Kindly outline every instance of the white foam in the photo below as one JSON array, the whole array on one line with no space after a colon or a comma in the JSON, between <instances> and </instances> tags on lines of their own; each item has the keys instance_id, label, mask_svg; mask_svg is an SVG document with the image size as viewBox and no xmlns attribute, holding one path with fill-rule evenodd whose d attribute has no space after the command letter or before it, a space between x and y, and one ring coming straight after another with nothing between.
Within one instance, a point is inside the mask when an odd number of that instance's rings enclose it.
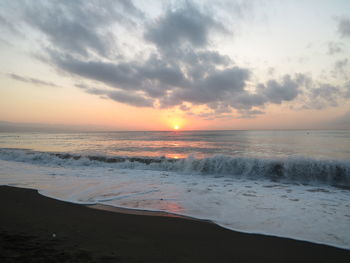
<instances>
[{"instance_id":1,"label":"white foam","mask_svg":"<svg viewBox=\"0 0 350 263\"><path fill-rule=\"evenodd\" d=\"M46 166L6 161L0 161L0 184L37 189L43 194L62 200L79 203L93 204L97 203L121 207L159 211L164 211L213 221L222 226L234 230L280 236L320 243L350 249L350 191L343 190L328 186L321 187L276 183L266 180L255 180L208 176L160 171L83 166L75 167Z\"/></svg>"},{"instance_id":2,"label":"white foam","mask_svg":"<svg viewBox=\"0 0 350 263\"><path fill-rule=\"evenodd\" d=\"M222 155L215 155L210 157L199 159L192 157L178 160L163 158L137 157L107 156L100 155L98 156L80 155L67 153L60 153L42 152L19 149L0 149L0 159L4 160L31 163L44 166L51 165L70 167L79 167L83 166L98 167L122 168L161 171L173 171L185 173L194 173L206 175L219 175L229 177L245 177L262 179L266 178L276 180L300 183L328 184L335 185L350 186L350 162L343 160L319 160L300 157L267 159L265 158L257 158L237 157Z\"/></svg>"}]
</instances>

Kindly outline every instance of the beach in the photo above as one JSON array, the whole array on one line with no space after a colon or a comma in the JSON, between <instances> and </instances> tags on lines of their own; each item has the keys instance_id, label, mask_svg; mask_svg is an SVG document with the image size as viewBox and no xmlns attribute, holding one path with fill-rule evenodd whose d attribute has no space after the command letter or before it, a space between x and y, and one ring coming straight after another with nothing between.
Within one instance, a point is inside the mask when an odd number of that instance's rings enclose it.
<instances>
[{"instance_id":1,"label":"beach","mask_svg":"<svg viewBox=\"0 0 350 263\"><path fill-rule=\"evenodd\" d=\"M165 216L136 215L99 210L80 205L60 201L39 195L38 191L4 186L0 186L1 205L0 230L0 262L7 262L267 262L350 262L350 251L324 245L320 245L307 242L261 235L240 233L222 228L210 222Z\"/></svg>"}]
</instances>

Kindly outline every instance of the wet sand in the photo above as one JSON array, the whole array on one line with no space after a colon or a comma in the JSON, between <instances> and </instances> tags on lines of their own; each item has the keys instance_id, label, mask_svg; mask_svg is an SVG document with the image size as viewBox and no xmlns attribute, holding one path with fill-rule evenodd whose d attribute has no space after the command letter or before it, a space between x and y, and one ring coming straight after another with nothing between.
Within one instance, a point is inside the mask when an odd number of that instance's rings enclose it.
<instances>
[{"instance_id":1,"label":"wet sand","mask_svg":"<svg viewBox=\"0 0 350 263\"><path fill-rule=\"evenodd\" d=\"M0 219L0 262L346 262L350 262L350 251L333 247L288 239L251 234L246 234L228 230L208 222L168 216L134 214L120 213L98 209L92 209L85 206L73 204L56 200L39 195L36 191L32 190L1 186L0 191L1 212Z\"/></svg>"}]
</instances>

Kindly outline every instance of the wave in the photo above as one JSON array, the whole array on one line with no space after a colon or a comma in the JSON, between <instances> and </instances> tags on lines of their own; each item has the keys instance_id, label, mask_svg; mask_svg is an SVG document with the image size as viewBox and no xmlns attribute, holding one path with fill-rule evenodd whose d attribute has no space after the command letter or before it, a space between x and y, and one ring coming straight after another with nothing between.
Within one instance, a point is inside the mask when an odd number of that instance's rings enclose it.
<instances>
[{"instance_id":1,"label":"wave","mask_svg":"<svg viewBox=\"0 0 350 263\"><path fill-rule=\"evenodd\" d=\"M0 160L23 162L44 165L73 166L97 166L133 169L141 169L167 171L190 173L207 174L219 176L229 176L253 178L267 178L274 181L286 181L298 183L323 183L337 186L346 189L350 189L350 161L328 160L319 160L301 157L268 159L258 158L236 157L224 155L215 155L211 157L199 159L192 157L181 159L174 159L162 157L155 158L145 157L112 156L94 155L84 155L68 153L42 152L23 149L14 149L2 148L0 151Z\"/></svg>"}]
</instances>

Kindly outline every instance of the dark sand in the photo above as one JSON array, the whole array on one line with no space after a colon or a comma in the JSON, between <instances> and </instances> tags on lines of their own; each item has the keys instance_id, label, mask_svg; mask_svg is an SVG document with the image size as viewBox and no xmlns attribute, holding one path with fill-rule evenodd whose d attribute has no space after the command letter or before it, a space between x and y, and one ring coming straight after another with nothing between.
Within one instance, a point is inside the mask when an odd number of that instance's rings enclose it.
<instances>
[{"instance_id":1,"label":"dark sand","mask_svg":"<svg viewBox=\"0 0 350 263\"><path fill-rule=\"evenodd\" d=\"M0 218L0 262L172 262L342 262L350 263L350 251L327 246L281 238L241 233L224 229L214 224L180 218L124 214L88 208L83 206L59 201L41 196L36 191L2 186L0 190L1 213Z\"/></svg>"}]
</instances>

